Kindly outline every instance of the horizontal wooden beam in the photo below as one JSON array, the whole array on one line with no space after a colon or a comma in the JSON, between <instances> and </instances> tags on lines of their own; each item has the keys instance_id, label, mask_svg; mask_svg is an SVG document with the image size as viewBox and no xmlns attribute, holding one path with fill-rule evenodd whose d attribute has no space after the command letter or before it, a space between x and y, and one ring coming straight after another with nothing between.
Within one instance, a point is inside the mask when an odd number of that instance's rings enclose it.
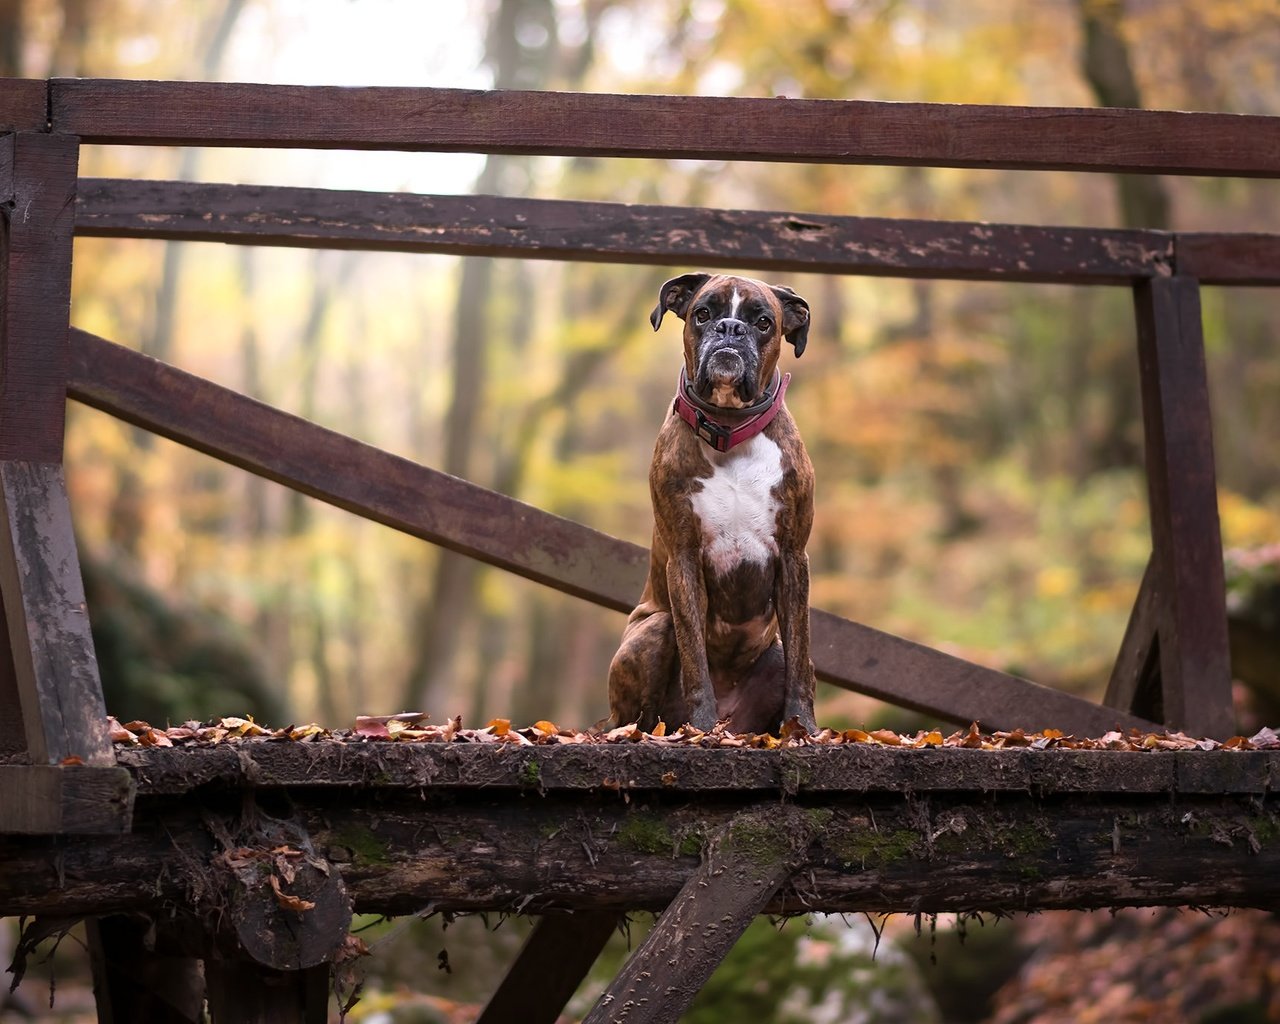
<instances>
[{"instance_id":1,"label":"horizontal wooden beam","mask_svg":"<svg viewBox=\"0 0 1280 1024\"><path fill-rule=\"evenodd\" d=\"M50 83L52 130L80 135L90 143L424 150L585 156L1015 168L1280 177L1280 118L1255 115L1093 108L1027 107L774 98L740 98L400 88L357 88L57 78Z\"/></svg>"},{"instance_id":2,"label":"horizontal wooden beam","mask_svg":"<svg viewBox=\"0 0 1280 1024\"><path fill-rule=\"evenodd\" d=\"M1037 794L1104 793L1262 795L1280 787L1280 751L1153 751L1008 748L988 750L955 747L913 748L867 743L807 745L774 749L708 747L652 741L600 744L507 744L258 740L206 746L117 748L118 762L137 775L140 797L183 797L208 786L225 790L246 787L396 791L464 792L471 790L516 791L563 795L591 791L656 791L672 794L773 794L796 798L814 794L929 793L956 790Z\"/></svg>"},{"instance_id":3,"label":"horizontal wooden beam","mask_svg":"<svg viewBox=\"0 0 1280 1024\"><path fill-rule=\"evenodd\" d=\"M1202 284L1247 286L1252 285L1271 286L1280 285L1280 235L1259 233L1178 233L1175 237L1177 274L1199 279Z\"/></svg>"},{"instance_id":4,"label":"horizontal wooden beam","mask_svg":"<svg viewBox=\"0 0 1280 1024\"><path fill-rule=\"evenodd\" d=\"M72 329L69 396L143 428L357 514L614 610L630 612L642 588L649 560L646 549L364 444L82 331ZM819 678L963 724L976 719L989 728L1058 728L1082 735L1149 723L1128 714L977 665L881 631L814 610L812 654Z\"/></svg>"},{"instance_id":5,"label":"horizontal wooden beam","mask_svg":"<svg viewBox=\"0 0 1280 1024\"><path fill-rule=\"evenodd\" d=\"M101 835L127 833L130 827L135 788L131 772L118 767L71 766L10 764L0 766L0 834L35 835Z\"/></svg>"},{"instance_id":6,"label":"horizontal wooden beam","mask_svg":"<svg viewBox=\"0 0 1280 1024\"><path fill-rule=\"evenodd\" d=\"M376 193L305 188L112 179L83 179L77 197L76 230L79 235L312 247L668 265L682 263L755 269L893 276L1072 283L1120 283L1171 272L1174 237L1166 232L908 220L483 196L454 196Z\"/></svg>"},{"instance_id":7,"label":"horizontal wooden beam","mask_svg":"<svg viewBox=\"0 0 1280 1024\"><path fill-rule=\"evenodd\" d=\"M45 80L15 79L0 79L0 133L18 131L28 131L45 132L48 128L49 83Z\"/></svg>"},{"instance_id":8,"label":"horizontal wooden beam","mask_svg":"<svg viewBox=\"0 0 1280 1024\"><path fill-rule=\"evenodd\" d=\"M1275 792L1241 794L1235 779L1239 751L1187 751L1198 764L1198 791L1137 792L1126 789L1136 757L1157 762L1168 755L1089 752L1095 785L1080 793L992 790L971 779L946 790L916 792L872 786L864 792L799 790L786 803L818 828L798 872L766 909L771 912L1038 910L1136 905L1275 906L1280 896L1280 819ZM424 780L410 786L353 787L345 771L318 783L309 785L271 786L273 808L292 807L293 823L343 884L358 913L411 914L429 907L442 911L557 910L621 911L664 908L696 870L709 839L752 810L778 821L780 791L617 788L605 777L596 788L556 790L531 798L529 788L475 786L441 789ZM225 896L218 881L226 867L219 835L235 837L238 857L253 859L254 832L276 821L254 811L255 786L244 780L237 786L208 786L175 798L139 796L130 833L116 837L0 837L0 914L176 913L197 918ZM1076 772L1073 751L1038 751L1045 779ZM547 764L579 757L584 768L596 754L590 747L546 750ZM691 780L703 762L691 756L685 770L675 749L667 770ZM764 847L785 837L767 829L739 837ZM754 751L709 751L730 764L754 759ZM265 832L260 838L265 863L280 840ZM888 757L909 764L923 752L896 749ZM501 762L511 749L486 745L481 754ZM385 774L411 781L405 765L388 763ZM143 788L149 771L142 762L131 769ZM304 760L316 744L297 744ZM1008 752L982 751L995 763Z\"/></svg>"}]
</instances>

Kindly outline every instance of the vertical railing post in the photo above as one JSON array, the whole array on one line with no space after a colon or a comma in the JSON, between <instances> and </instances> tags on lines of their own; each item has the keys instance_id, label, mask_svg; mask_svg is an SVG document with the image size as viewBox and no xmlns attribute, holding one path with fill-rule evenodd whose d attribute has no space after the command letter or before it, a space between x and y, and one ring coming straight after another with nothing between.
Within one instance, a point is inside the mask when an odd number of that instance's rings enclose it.
<instances>
[{"instance_id":1,"label":"vertical railing post","mask_svg":"<svg viewBox=\"0 0 1280 1024\"><path fill-rule=\"evenodd\" d=\"M1108 692L1108 703L1201 734L1224 738L1234 731L1225 601L1225 587L1212 434L1198 280L1185 276L1147 278L1134 286L1153 553Z\"/></svg>"},{"instance_id":2,"label":"vertical railing post","mask_svg":"<svg viewBox=\"0 0 1280 1024\"><path fill-rule=\"evenodd\" d=\"M16 132L7 137L8 157L0 163L3 222L0 226L0 594L7 633L7 651L0 643L0 712L21 714L21 745L33 763L57 764L73 758L90 765L115 764L106 727L104 702L89 626L62 465L68 358L72 244L79 147L77 137L38 132ZM11 721L3 728L3 746L16 745L17 724Z\"/></svg>"}]
</instances>

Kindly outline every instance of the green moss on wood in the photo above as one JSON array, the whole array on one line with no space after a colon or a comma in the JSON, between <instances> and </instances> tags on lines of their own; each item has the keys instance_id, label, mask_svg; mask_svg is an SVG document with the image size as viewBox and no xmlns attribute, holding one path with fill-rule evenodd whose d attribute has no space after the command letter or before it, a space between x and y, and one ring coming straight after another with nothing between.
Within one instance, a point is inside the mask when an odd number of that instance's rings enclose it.
<instances>
[{"instance_id":1,"label":"green moss on wood","mask_svg":"<svg viewBox=\"0 0 1280 1024\"><path fill-rule=\"evenodd\" d=\"M354 857L364 865L387 864L390 860L386 846L371 830L351 824L333 835L333 843L351 850Z\"/></svg>"}]
</instances>

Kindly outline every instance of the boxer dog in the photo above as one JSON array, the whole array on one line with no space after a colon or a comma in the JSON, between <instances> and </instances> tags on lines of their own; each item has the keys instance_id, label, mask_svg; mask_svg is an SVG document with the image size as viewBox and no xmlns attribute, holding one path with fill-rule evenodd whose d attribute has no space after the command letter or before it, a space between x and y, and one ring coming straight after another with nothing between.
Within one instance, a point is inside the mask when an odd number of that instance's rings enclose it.
<instances>
[{"instance_id":1,"label":"boxer dog","mask_svg":"<svg viewBox=\"0 0 1280 1024\"><path fill-rule=\"evenodd\" d=\"M635 722L650 732L659 720L673 727L686 723L705 731L724 720L732 732L775 732L793 716L810 732L815 731L813 670L809 652L808 560L805 549L813 518L813 470L795 424L783 401L789 377L776 370L784 339L800 357L806 345L810 316L807 302L790 289L743 277L694 273L664 282L650 320L656 332L668 311L683 319L684 361L673 406L657 437L649 479L655 521L648 579L609 670L610 723L614 726Z\"/></svg>"}]
</instances>

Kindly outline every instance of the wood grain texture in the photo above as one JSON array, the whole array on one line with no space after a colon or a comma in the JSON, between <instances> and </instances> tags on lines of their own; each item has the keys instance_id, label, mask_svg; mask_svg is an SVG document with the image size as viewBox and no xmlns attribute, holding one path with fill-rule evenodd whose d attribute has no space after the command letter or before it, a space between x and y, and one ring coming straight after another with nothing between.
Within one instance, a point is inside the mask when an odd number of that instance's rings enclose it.
<instances>
[{"instance_id":1,"label":"wood grain texture","mask_svg":"<svg viewBox=\"0 0 1280 1024\"><path fill-rule=\"evenodd\" d=\"M815 817L794 806L749 810L728 822L708 843L701 862L587 1015L582 1024L660 1024L678 1020L754 918L767 905L800 864L807 861L808 847L818 827Z\"/></svg>"},{"instance_id":2,"label":"wood grain texture","mask_svg":"<svg viewBox=\"0 0 1280 1024\"><path fill-rule=\"evenodd\" d=\"M0 79L0 133L20 131L45 132L48 127L49 84L45 79Z\"/></svg>"},{"instance_id":3,"label":"wood grain texture","mask_svg":"<svg viewBox=\"0 0 1280 1024\"><path fill-rule=\"evenodd\" d=\"M518 1020L523 1024L556 1024L564 1008L623 919L615 913L585 911L573 914L549 913L541 916L511 967L477 1019L477 1024L503 1024Z\"/></svg>"},{"instance_id":4,"label":"wood grain texture","mask_svg":"<svg viewBox=\"0 0 1280 1024\"><path fill-rule=\"evenodd\" d=\"M13 205L0 207L4 220L0 232L0 256L6 271L0 278L0 459L61 461L65 410L66 347L70 305L71 257L78 147L76 138L20 132L13 136Z\"/></svg>"},{"instance_id":5,"label":"wood grain texture","mask_svg":"<svg viewBox=\"0 0 1280 1024\"><path fill-rule=\"evenodd\" d=\"M141 427L375 521L615 610L629 612L641 591L648 565L647 550L340 435L87 333L73 329L70 396ZM976 715L986 728L1040 728L1047 725L1082 734L1148 724L1139 718L963 661L922 645L814 610L812 658L820 678L967 725Z\"/></svg>"},{"instance_id":6,"label":"wood grain texture","mask_svg":"<svg viewBox=\"0 0 1280 1024\"><path fill-rule=\"evenodd\" d=\"M1197 280L1180 276L1141 282L1135 286L1147 475L1157 593L1161 608L1158 631L1162 705L1166 723L1220 739L1235 731L1226 618L1225 585L1209 399Z\"/></svg>"},{"instance_id":7,"label":"wood grain texture","mask_svg":"<svg viewBox=\"0 0 1280 1024\"><path fill-rule=\"evenodd\" d=\"M829 100L770 99L397 88L348 88L209 83L55 79L50 83L52 130L84 136L85 142L125 144L263 145L276 147L365 148L503 153L1051 169L1280 177L1280 118L1254 115L1111 109L992 106Z\"/></svg>"},{"instance_id":8,"label":"wood grain texture","mask_svg":"<svg viewBox=\"0 0 1280 1024\"><path fill-rule=\"evenodd\" d=\"M36 765L0 765L0 834L33 835L105 835L125 833L129 830L135 790L133 778L126 769L115 767Z\"/></svg>"},{"instance_id":9,"label":"wood grain texture","mask_svg":"<svg viewBox=\"0 0 1280 1024\"><path fill-rule=\"evenodd\" d=\"M372 520L606 606L627 612L642 586L648 560L645 550L468 482L390 454L76 330L70 393L74 398L178 442Z\"/></svg>"},{"instance_id":10,"label":"wood grain texture","mask_svg":"<svg viewBox=\"0 0 1280 1024\"><path fill-rule=\"evenodd\" d=\"M106 711L91 634L62 467L57 463L0 461L0 583L17 694L25 729L27 755L33 763L57 764L72 756L92 765L114 765L114 756L106 725Z\"/></svg>"},{"instance_id":11,"label":"wood grain texture","mask_svg":"<svg viewBox=\"0 0 1280 1024\"><path fill-rule=\"evenodd\" d=\"M579 790L536 796L516 789L350 788L293 786L281 791L316 851L342 879L358 913L413 914L430 905L438 910L661 910L697 870L705 843L745 812L757 809L767 823L789 806L820 826L805 864L765 911L894 911L1025 910L1140 905L1273 906L1280 897L1280 818L1275 787L1244 799L1219 777L1237 764L1235 751L1192 752L1205 793L1122 791L1123 772L1110 751L1092 754L1107 782L1082 793L989 792L980 784L926 793L891 791L804 793L780 803L778 793ZM247 789L207 787L180 799L139 797L130 833L112 837L0 837L0 914L172 913L191 930L226 906L215 863L222 850L210 827L236 833ZM1057 754L1045 751L1047 774Z\"/></svg>"},{"instance_id":12,"label":"wood grain texture","mask_svg":"<svg viewBox=\"0 0 1280 1024\"><path fill-rule=\"evenodd\" d=\"M335 798L373 790L464 794L471 789L554 795L651 791L671 795L767 795L795 798L817 795L881 793L913 794L966 790L1008 794L1135 793L1174 796L1183 792L1258 795L1280 785L1280 751L1131 751L1013 748L996 750L897 747L873 744L819 745L779 749L713 748L655 743L542 745L527 746L459 743L357 743L330 741L298 743L269 741L186 748L120 748L118 762L137 775L140 797L178 797L206 788L276 787L336 791Z\"/></svg>"},{"instance_id":13,"label":"wood grain texture","mask_svg":"<svg viewBox=\"0 0 1280 1024\"><path fill-rule=\"evenodd\" d=\"M11 134L0 134L0 206L7 210L13 202L15 185L14 174L15 136ZM8 228L0 228L1 231Z\"/></svg>"},{"instance_id":14,"label":"wood grain texture","mask_svg":"<svg viewBox=\"0 0 1280 1024\"><path fill-rule=\"evenodd\" d=\"M950 655L941 651L817 609L811 610L811 655L820 678L831 683L962 724L977 720L985 729L1027 729L1060 728L1078 735L1099 735L1114 728L1149 728L1150 722L1125 710L1107 708L1081 698Z\"/></svg>"},{"instance_id":15,"label":"wood grain texture","mask_svg":"<svg viewBox=\"0 0 1280 1024\"><path fill-rule=\"evenodd\" d=\"M333 248L666 265L681 263L742 268L891 276L1049 282L1118 283L1171 272L1173 236L1165 232L924 221L480 196L440 196L281 187L85 178L77 196L76 231L79 235Z\"/></svg>"},{"instance_id":16,"label":"wood grain texture","mask_svg":"<svg viewBox=\"0 0 1280 1024\"><path fill-rule=\"evenodd\" d=\"M330 973L328 965L295 971L279 971L247 961L209 958L205 963L209 1013L213 1024L327 1024L330 993Z\"/></svg>"},{"instance_id":17,"label":"wood grain texture","mask_svg":"<svg viewBox=\"0 0 1280 1024\"><path fill-rule=\"evenodd\" d=\"M1153 721L1164 720L1163 701L1159 682L1158 641L1163 602L1160 589L1162 574L1153 557L1145 569L1110 677L1103 701L1104 706L1139 714Z\"/></svg>"},{"instance_id":18,"label":"wood grain texture","mask_svg":"<svg viewBox=\"0 0 1280 1024\"><path fill-rule=\"evenodd\" d=\"M179 955L148 933L151 923L146 918L119 915L85 921L99 1024L203 1024L205 985L200 963L196 959Z\"/></svg>"},{"instance_id":19,"label":"wood grain texture","mask_svg":"<svg viewBox=\"0 0 1280 1024\"><path fill-rule=\"evenodd\" d=\"M1177 233L1175 240L1177 273L1200 280L1202 284L1280 286L1280 235L1259 233Z\"/></svg>"}]
</instances>

